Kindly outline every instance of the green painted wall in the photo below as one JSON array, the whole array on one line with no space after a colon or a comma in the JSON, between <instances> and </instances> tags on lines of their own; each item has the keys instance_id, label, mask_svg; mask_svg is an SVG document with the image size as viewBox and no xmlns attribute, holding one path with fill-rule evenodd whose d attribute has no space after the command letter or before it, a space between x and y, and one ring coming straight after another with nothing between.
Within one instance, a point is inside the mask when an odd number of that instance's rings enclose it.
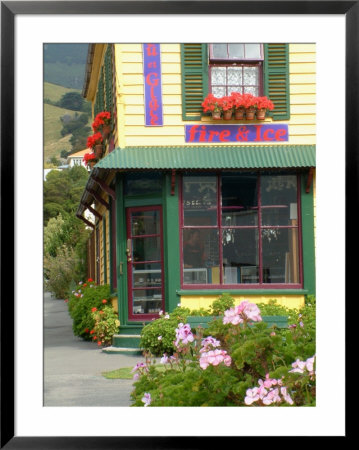
<instances>
[{"instance_id":1,"label":"green painted wall","mask_svg":"<svg viewBox=\"0 0 359 450\"><path fill-rule=\"evenodd\" d=\"M311 183L310 192L306 194L306 186L308 177L308 173L304 173L301 178L301 206L302 228L302 241L303 263L303 287L309 293L307 294L315 295L316 291L315 254L314 227L314 222L313 183Z\"/></svg>"}]
</instances>

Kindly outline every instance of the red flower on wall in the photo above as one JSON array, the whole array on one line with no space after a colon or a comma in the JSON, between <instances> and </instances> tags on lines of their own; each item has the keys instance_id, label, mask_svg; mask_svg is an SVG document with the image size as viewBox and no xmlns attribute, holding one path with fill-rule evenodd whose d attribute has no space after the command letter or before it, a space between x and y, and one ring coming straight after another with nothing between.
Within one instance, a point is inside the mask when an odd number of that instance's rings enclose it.
<instances>
[{"instance_id":1,"label":"red flower on wall","mask_svg":"<svg viewBox=\"0 0 359 450\"><path fill-rule=\"evenodd\" d=\"M93 135L88 137L87 142L87 147L92 149L97 145L99 145L103 143L103 138L101 133L99 132Z\"/></svg>"},{"instance_id":2,"label":"red flower on wall","mask_svg":"<svg viewBox=\"0 0 359 450\"><path fill-rule=\"evenodd\" d=\"M110 112L104 111L97 114L92 125L93 130L96 132L104 125L110 125L111 116Z\"/></svg>"}]
</instances>

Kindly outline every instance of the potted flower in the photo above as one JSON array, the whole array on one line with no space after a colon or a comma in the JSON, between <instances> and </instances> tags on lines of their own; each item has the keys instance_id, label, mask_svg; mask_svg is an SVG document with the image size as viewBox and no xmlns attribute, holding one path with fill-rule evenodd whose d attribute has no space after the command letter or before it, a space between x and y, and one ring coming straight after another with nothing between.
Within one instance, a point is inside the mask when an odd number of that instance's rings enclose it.
<instances>
[{"instance_id":1,"label":"potted flower","mask_svg":"<svg viewBox=\"0 0 359 450\"><path fill-rule=\"evenodd\" d=\"M102 134L99 132L87 138L87 147L93 150L95 155L97 159L101 159L103 152L103 147L102 142L103 144L103 139Z\"/></svg>"},{"instance_id":2,"label":"potted flower","mask_svg":"<svg viewBox=\"0 0 359 450\"><path fill-rule=\"evenodd\" d=\"M83 160L86 166L88 166L88 164L91 168L92 169L95 164L96 164L97 160L95 155L94 152L90 152L92 153L86 153L83 158Z\"/></svg>"},{"instance_id":3,"label":"potted flower","mask_svg":"<svg viewBox=\"0 0 359 450\"><path fill-rule=\"evenodd\" d=\"M221 104L223 112L223 119L226 120L230 120L232 117L234 104L233 106L233 97L231 96L225 96L221 98Z\"/></svg>"},{"instance_id":4,"label":"potted flower","mask_svg":"<svg viewBox=\"0 0 359 450\"><path fill-rule=\"evenodd\" d=\"M256 97L249 93L245 93L242 97L243 97L243 104L245 108L246 118L248 120L253 120L255 116L256 104Z\"/></svg>"},{"instance_id":5,"label":"potted flower","mask_svg":"<svg viewBox=\"0 0 359 450\"><path fill-rule=\"evenodd\" d=\"M206 113L207 112L211 112L212 114L212 118L216 120L221 119L222 107L221 102L221 98L217 98L212 94L208 94L204 100L202 104L203 111Z\"/></svg>"},{"instance_id":6,"label":"potted flower","mask_svg":"<svg viewBox=\"0 0 359 450\"><path fill-rule=\"evenodd\" d=\"M94 132L97 132L101 130L104 137L106 137L110 134L111 130L111 116L110 112L104 111L97 114L92 125Z\"/></svg>"},{"instance_id":7,"label":"potted flower","mask_svg":"<svg viewBox=\"0 0 359 450\"><path fill-rule=\"evenodd\" d=\"M263 120L265 119L266 111L268 110L272 110L274 109L274 105L272 101L265 96L261 97L257 97L256 107L257 105L256 118L259 120Z\"/></svg>"},{"instance_id":8,"label":"potted flower","mask_svg":"<svg viewBox=\"0 0 359 450\"><path fill-rule=\"evenodd\" d=\"M239 92L232 92L231 94L233 105L234 112L234 116L236 120L242 120L244 117L245 111L244 100L243 95Z\"/></svg>"}]
</instances>

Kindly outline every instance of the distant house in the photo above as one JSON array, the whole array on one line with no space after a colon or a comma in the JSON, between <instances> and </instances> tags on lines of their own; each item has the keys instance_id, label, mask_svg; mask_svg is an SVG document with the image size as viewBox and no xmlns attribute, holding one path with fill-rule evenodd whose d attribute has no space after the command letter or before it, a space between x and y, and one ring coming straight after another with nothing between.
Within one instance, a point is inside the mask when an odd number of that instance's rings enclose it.
<instances>
[{"instance_id":1,"label":"distant house","mask_svg":"<svg viewBox=\"0 0 359 450\"><path fill-rule=\"evenodd\" d=\"M67 162L69 166L69 168L71 168L77 165L79 166L81 165L86 168L86 166L83 161L83 159L84 155L90 151L89 149L85 149L80 151L79 151L68 156Z\"/></svg>"}]
</instances>

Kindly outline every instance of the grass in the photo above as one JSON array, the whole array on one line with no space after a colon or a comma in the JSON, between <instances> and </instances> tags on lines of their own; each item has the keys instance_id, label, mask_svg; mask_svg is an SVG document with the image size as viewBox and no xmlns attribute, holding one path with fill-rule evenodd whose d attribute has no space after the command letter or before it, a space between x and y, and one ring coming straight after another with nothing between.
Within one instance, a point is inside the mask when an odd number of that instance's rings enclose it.
<instances>
[{"instance_id":1,"label":"grass","mask_svg":"<svg viewBox=\"0 0 359 450\"><path fill-rule=\"evenodd\" d=\"M59 158L62 150L70 151L72 147L69 141L71 134L63 137L61 135L62 124L60 120L60 117L66 114L73 116L76 111L65 109L48 104L44 104L44 131L43 135L44 139L44 160L45 162L53 156ZM74 89L70 89L60 86L45 82L44 85L44 98L48 98L52 101L58 101L65 94L69 92L81 92Z\"/></svg>"},{"instance_id":2,"label":"grass","mask_svg":"<svg viewBox=\"0 0 359 450\"><path fill-rule=\"evenodd\" d=\"M103 376L108 379L133 379L133 373L131 373L133 367L129 367L131 368L122 368L107 372L103 372L102 375ZM160 371L164 371L165 367L161 365L156 365L156 369Z\"/></svg>"}]
</instances>

